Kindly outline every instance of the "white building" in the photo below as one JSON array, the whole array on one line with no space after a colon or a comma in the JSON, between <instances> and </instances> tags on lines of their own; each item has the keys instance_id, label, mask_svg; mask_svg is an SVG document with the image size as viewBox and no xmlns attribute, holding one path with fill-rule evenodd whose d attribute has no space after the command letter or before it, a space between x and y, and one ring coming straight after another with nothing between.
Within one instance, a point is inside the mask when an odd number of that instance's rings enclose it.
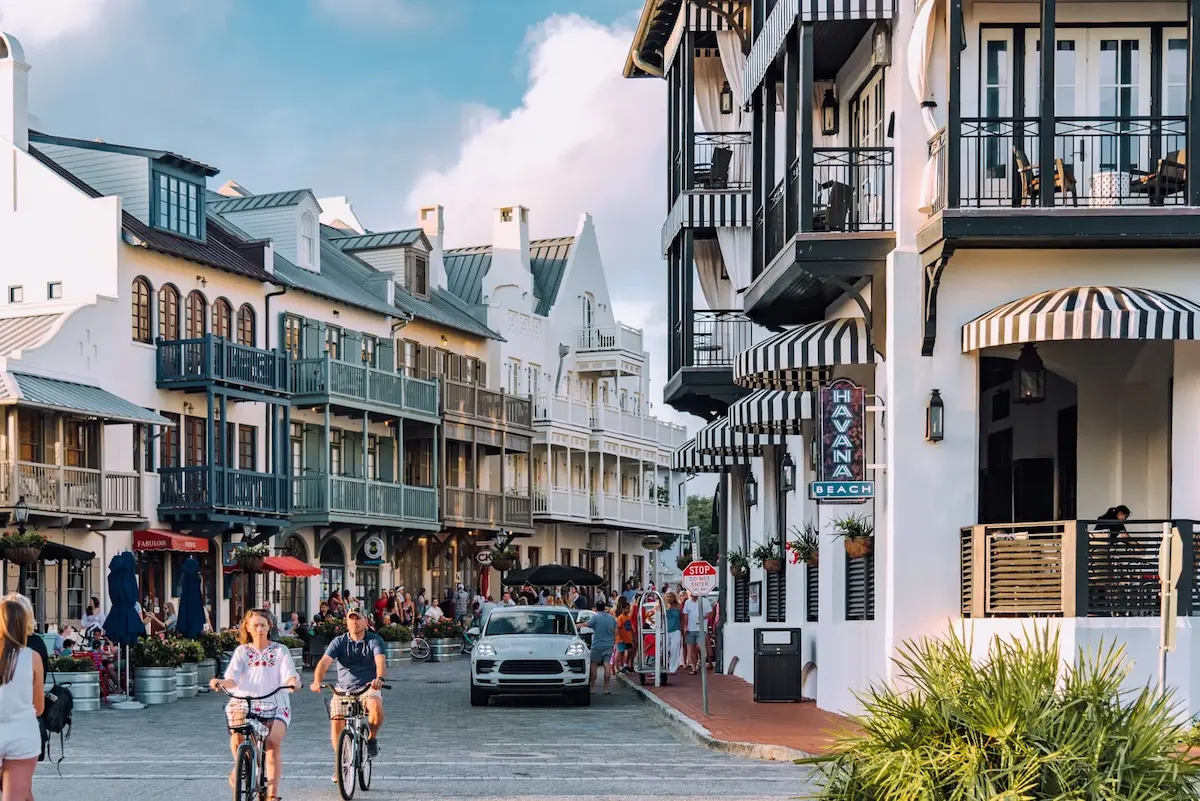
<instances>
[{"instance_id":1,"label":"white building","mask_svg":"<svg viewBox=\"0 0 1200 801\"><path fill-rule=\"evenodd\" d=\"M1200 150L1200 109L1187 100L1199 77L1189 2L1120 4L1067 0L1014 4L965 0L851 3L792 0L679 4L647 0L626 69L628 77L663 76L669 85L672 174L664 245L672 275L672 326L688 321L697 277L707 305L720 308L731 289L749 320L784 330L741 350L720 382L694 383L685 410L717 409L735 386L750 392L677 456L679 464L723 472L726 551L782 544L807 523L820 529L820 563L728 578L722 659L751 681L755 629L801 629L802 661L816 664L803 690L826 710L857 711L853 693L892 676L892 658L903 641L967 623L981 651L992 636L1040 621L1060 630L1065 660L1105 638L1125 645L1135 686L1156 680L1159 601L1156 558L1164 525L1182 533L1184 566L1179 592L1178 648L1170 655L1168 677L1190 715L1200 708L1192 676L1200 645L1190 631L1195 608L1196 389L1200 384L1200 280L1190 272L1200 235L1200 184L1187 181L1187 150ZM844 377L864 390L865 424L848 452L854 481L874 481L874 497L852 507L814 501L813 480L831 478L831 438L816 443L822 404L800 394ZM711 278L711 253L695 244L727 226L752 232L748 270L718 236L730 288ZM832 524L850 514L866 515L876 528L871 556L850 559ZM710 125L749 133L748 153L722 141L722 158L701 147ZM1116 543L1098 517L1121 503L1134 513ZM708 346L693 336L681 341L680 369L705 358ZM691 380L677 368L672 383Z\"/></svg>"}]
</instances>

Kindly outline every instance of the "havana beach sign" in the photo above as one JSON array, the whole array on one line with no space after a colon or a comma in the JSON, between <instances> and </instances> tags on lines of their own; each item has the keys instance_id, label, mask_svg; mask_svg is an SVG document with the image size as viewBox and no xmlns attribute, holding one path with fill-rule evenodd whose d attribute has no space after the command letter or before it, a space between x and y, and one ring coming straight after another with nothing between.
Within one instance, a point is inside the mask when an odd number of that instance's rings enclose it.
<instances>
[{"instance_id":1,"label":"havana beach sign","mask_svg":"<svg viewBox=\"0 0 1200 801\"><path fill-rule=\"evenodd\" d=\"M810 497L818 502L835 503L862 503L874 495L874 482L865 480L865 393L863 388L846 379L839 379L819 389L819 480L810 483Z\"/></svg>"}]
</instances>

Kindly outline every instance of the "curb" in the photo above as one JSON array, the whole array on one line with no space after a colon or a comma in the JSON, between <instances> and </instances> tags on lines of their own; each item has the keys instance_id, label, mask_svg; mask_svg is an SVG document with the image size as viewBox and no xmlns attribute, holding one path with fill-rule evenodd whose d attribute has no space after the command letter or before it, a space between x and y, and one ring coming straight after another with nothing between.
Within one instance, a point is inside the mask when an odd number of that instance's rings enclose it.
<instances>
[{"instance_id":1,"label":"curb","mask_svg":"<svg viewBox=\"0 0 1200 801\"><path fill-rule=\"evenodd\" d=\"M689 717L624 675L618 675L619 679L641 700L646 703L678 733L691 742L721 753L767 761L791 762L797 759L811 758L812 754L784 746L725 740L714 737L711 732L700 723Z\"/></svg>"}]
</instances>

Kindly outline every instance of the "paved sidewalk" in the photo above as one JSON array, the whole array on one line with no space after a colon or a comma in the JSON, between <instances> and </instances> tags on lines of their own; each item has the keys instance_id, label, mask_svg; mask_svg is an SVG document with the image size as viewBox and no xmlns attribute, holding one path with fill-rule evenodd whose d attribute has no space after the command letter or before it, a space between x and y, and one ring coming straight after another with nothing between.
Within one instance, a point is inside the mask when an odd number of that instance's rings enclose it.
<instances>
[{"instance_id":1,"label":"paved sidewalk","mask_svg":"<svg viewBox=\"0 0 1200 801\"><path fill-rule=\"evenodd\" d=\"M643 688L635 676L624 677L629 686L645 695L650 702L665 706L664 715L687 728L708 746L765 759L788 759L800 756L828 754L836 734L856 731L853 723L847 718L818 709L813 701L797 703L755 703L752 685L737 677L709 672L709 716L704 716L700 676L681 671L669 677L668 685L655 688L650 680Z\"/></svg>"}]
</instances>

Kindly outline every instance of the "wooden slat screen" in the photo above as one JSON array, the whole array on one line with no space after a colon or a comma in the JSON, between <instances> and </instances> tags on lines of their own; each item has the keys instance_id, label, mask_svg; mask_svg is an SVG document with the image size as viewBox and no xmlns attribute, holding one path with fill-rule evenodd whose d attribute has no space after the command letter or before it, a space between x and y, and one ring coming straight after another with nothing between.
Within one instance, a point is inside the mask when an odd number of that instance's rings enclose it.
<instances>
[{"instance_id":1,"label":"wooden slat screen","mask_svg":"<svg viewBox=\"0 0 1200 801\"><path fill-rule=\"evenodd\" d=\"M846 620L874 620L875 594L874 552L860 559L847 558L845 562L846 578Z\"/></svg>"},{"instance_id":2,"label":"wooden slat screen","mask_svg":"<svg viewBox=\"0 0 1200 801\"><path fill-rule=\"evenodd\" d=\"M749 609L748 605L749 589L749 582L748 577L734 578L733 596L734 600L734 622L741 623L749 622Z\"/></svg>"},{"instance_id":3,"label":"wooden slat screen","mask_svg":"<svg viewBox=\"0 0 1200 801\"><path fill-rule=\"evenodd\" d=\"M973 546L973 531L970 527L961 531L960 538L961 549L960 568L960 595L961 613L963 617L971 617L974 587L973 582L974 571Z\"/></svg>"},{"instance_id":4,"label":"wooden slat screen","mask_svg":"<svg viewBox=\"0 0 1200 801\"><path fill-rule=\"evenodd\" d=\"M817 623L819 619L819 566L805 564L805 584L806 618L807 622Z\"/></svg>"},{"instance_id":5,"label":"wooden slat screen","mask_svg":"<svg viewBox=\"0 0 1200 801\"><path fill-rule=\"evenodd\" d=\"M1062 614L1063 551L1063 533L1029 533L997 534L989 531L987 537L987 611L989 615L1011 615Z\"/></svg>"},{"instance_id":6,"label":"wooden slat screen","mask_svg":"<svg viewBox=\"0 0 1200 801\"><path fill-rule=\"evenodd\" d=\"M765 582L765 590L766 622L785 622L786 618L786 563L784 570L777 573L766 573Z\"/></svg>"}]
</instances>

